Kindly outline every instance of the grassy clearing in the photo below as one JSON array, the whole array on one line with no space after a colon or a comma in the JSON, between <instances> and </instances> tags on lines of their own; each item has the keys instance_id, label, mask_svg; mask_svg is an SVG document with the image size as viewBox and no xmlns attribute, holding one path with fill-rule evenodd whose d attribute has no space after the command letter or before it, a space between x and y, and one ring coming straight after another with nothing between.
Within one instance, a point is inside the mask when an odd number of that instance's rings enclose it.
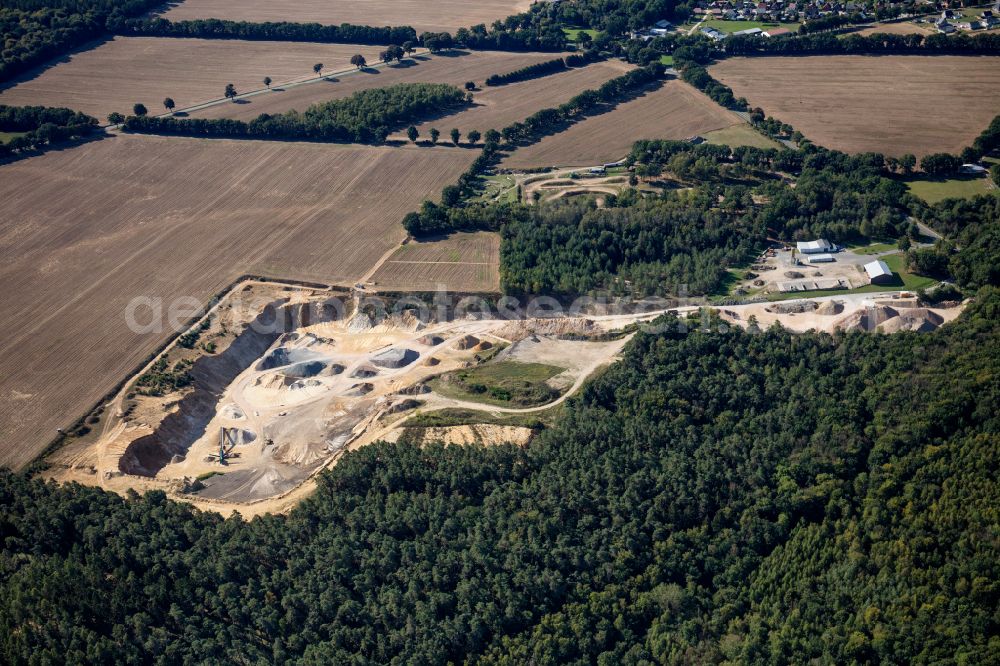
<instances>
[{"instance_id":1,"label":"grassy clearing","mask_svg":"<svg viewBox=\"0 0 1000 666\"><path fill-rule=\"evenodd\" d=\"M666 66L670 67L674 65L674 60L672 55L661 55L660 59L660 63Z\"/></svg>"},{"instance_id":2,"label":"grassy clearing","mask_svg":"<svg viewBox=\"0 0 1000 666\"><path fill-rule=\"evenodd\" d=\"M874 243L866 246L858 246L849 248L850 251L856 254L865 255L874 255L893 250L897 248L896 244L892 243Z\"/></svg>"},{"instance_id":3,"label":"grassy clearing","mask_svg":"<svg viewBox=\"0 0 1000 666\"><path fill-rule=\"evenodd\" d=\"M528 407L542 405L557 398L560 392L547 385L546 381L562 372L563 368L545 364L504 361L451 372L432 379L429 384L436 393L449 398L507 407Z\"/></svg>"},{"instance_id":4,"label":"grassy clearing","mask_svg":"<svg viewBox=\"0 0 1000 666\"><path fill-rule=\"evenodd\" d=\"M704 22L702 27L711 27L723 33L731 33L754 28L760 28L765 31L770 28L784 28L793 31L797 31L800 24L796 23L773 23L750 21L730 21L718 19L709 19Z\"/></svg>"},{"instance_id":5,"label":"grassy clearing","mask_svg":"<svg viewBox=\"0 0 1000 666\"><path fill-rule=\"evenodd\" d=\"M559 405L546 410L524 414L493 413L471 409L455 408L442 409L414 415L404 423L402 427L444 427L487 424L492 425L523 427L538 429L544 428L554 422L563 406Z\"/></svg>"},{"instance_id":6,"label":"grassy clearing","mask_svg":"<svg viewBox=\"0 0 1000 666\"><path fill-rule=\"evenodd\" d=\"M588 34L592 39L596 37L599 31L594 29L572 28L563 28L563 31L566 36L567 40L572 42L577 43L581 34Z\"/></svg>"},{"instance_id":7,"label":"grassy clearing","mask_svg":"<svg viewBox=\"0 0 1000 666\"><path fill-rule=\"evenodd\" d=\"M924 289L934 284L938 281L928 277L916 275L905 270L905 258L903 253L893 255L889 255L881 258L892 271L900 277L904 287L909 290L914 290Z\"/></svg>"},{"instance_id":8,"label":"grassy clearing","mask_svg":"<svg viewBox=\"0 0 1000 666\"><path fill-rule=\"evenodd\" d=\"M515 179L508 175L494 175L482 177L481 182L483 189L482 193L473 199L476 201L494 201L500 203L515 203L519 200L518 188Z\"/></svg>"},{"instance_id":9,"label":"grassy clearing","mask_svg":"<svg viewBox=\"0 0 1000 666\"><path fill-rule=\"evenodd\" d=\"M782 149L781 144L755 130L747 124L740 124L730 127L705 133L704 137L708 143L733 147L744 146L750 146L765 149L771 148L776 149Z\"/></svg>"},{"instance_id":10,"label":"grassy clearing","mask_svg":"<svg viewBox=\"0 0 1000 666\"><path fill-rule=\"evenodd\" d=\"M988 176L970 176L950 179L927 179L913 180L906 182L907 188L915 195L927 202L932 204L948 198L967 198L997 190Z\"/></svg>"},{"instance_id":11,"label":"grassy clearing","mask_svg":"<svg viewBox=\"0 0 1000 666\"><path fill-rule=\"evenodd\" d=\"M0 143L6 143L13 139L18 137L25 136L28 132L6 132L0 131Z\"/></svg>"}]
</instances>

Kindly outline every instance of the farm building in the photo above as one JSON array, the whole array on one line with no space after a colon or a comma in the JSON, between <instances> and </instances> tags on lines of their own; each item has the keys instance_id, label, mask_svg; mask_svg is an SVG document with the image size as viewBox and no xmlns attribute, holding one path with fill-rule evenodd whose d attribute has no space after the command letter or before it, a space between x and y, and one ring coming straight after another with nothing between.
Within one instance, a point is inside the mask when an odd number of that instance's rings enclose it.
<instances>
[{"instance_id":1,"label":"farm building","mask_svg":"<svg viewBox=\"0 0 1000 666\"><path fill-rule=\"evenodd\" d=\"M764 31L761 28L755 27L734 32L732 36L755 36L763 34Z\"/></svg>"},{"instance_id":2,"label":"farm building","mask_svg":"<svg viewBox=\"0 0 1000 666\"><path fill-rule=\"evenodd\" d=\"M813 254L809 256L808 261L810 263L828 263L836 261L832 254L823 253L821 254Z\"/></svg>"},{"instance_id":3,"label":"farm building","mask_svg":"<svg viewBox=\"0 0 1000 666\"><path fill-rule=\"evenodd\" d=\"M978 175L987 173L987 169L981 165L968 163L970 164L962 164L959 170L959 174L972 175Z\"/></svg>"},{"instance_id":4,"label":"farm building","mask_svg":"<svg viewBox=\"0 0 1000 666\"><path fill-rule=\"evenodd\" d=\"M825 239L818 239L818 240L802 242L802 241L796 243L798 253L805 254L814 254L827 253L835 249L833 244Z\"/></svg>"},{"instance_id":5,"label":"farm building","mask_svg":"<svg viewBox=\"0 0 1000 666\"><path fill-rule=\"evenodd\" d=\"M885 262L881 260L878 260L873 262L866 264L864 268L870 280L871 284L888 284L893 282L894 278L893 273Z\"/></svg>"}]
</instances>

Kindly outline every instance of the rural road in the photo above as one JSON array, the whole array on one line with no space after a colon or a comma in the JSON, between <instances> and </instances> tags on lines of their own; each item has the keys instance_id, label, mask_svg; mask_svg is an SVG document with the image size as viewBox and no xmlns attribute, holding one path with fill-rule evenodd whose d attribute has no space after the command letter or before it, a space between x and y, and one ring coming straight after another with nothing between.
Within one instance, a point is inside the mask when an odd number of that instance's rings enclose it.
<instances>
[{"instance_id":1,"label":"rural road","mask_svg":"<svg viewBox=\"0 0 1000 666\"><path fill-rule=\"evenodd\" d=\"M192 113L222 104L233 103L239 100L245 99L259 95L286 91L293 88L325 81L329 78L356 74L362 70L353 66L349 68L328 72L324 74L300 80L294 80L282 83L275 83L269 88L265 87L236 95L232 100L224 97L210 100L174 110L168 113L158 114L152 117L163 118ZM392 63L375 62L366 65L365 69L382 68L390 65ZM428 49L416 49L411 55L419 55L428 56L432 55ZM121 125L105 125L104 129L116 129Z\"/></svg>"}]
</instances>

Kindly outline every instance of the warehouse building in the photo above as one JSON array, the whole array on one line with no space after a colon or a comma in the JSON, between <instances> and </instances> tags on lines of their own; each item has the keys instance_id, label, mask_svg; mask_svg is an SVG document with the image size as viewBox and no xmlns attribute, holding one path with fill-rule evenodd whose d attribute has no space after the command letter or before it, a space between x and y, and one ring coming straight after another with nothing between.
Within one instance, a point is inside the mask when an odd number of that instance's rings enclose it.
<instances>
[{"instance_id":1,"label":"warehouse building","mask_svg":"<svg viewBox=\"0 0 1000 666\"><path fill-rule=\"evenodd\" d=\"M892 284L895 279L893 273L885 262L881 260L879 260L866 264L864 268L872 284Z\"/></svg>"},{"instance_id":2,"label":"warehouse building","mask_svg":"<svg viewBox=\"0 0 1000 666\"><path fill-rule=\"evenodd\" d=\"M836 249L834 245L825 239L819 239L817 240L797 243L797 251L802 254L814 254L827 253L835 250Z\"/></svg>"}]
</instances>

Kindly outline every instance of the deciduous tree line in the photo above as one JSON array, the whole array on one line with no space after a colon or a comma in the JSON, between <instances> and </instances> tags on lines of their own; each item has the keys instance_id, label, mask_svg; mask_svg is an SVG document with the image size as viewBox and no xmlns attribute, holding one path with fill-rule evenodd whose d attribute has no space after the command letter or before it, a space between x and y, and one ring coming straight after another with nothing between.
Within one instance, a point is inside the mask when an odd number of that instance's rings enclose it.
<instances>
[{"instance_id":1,"label":"deciduous tree line","mask_svg":"<svg viewBox=\"0 0 1000 666\"><path fill-rule=\"evenodd\" d=\"M97 120L85 114L68 109L36 106L20 107L0 105L0 132L25 133L6 142L0 142L0 158L4 158L24 152L41 149L48 145L62 141L82 138L90 135L97 131L99 124Z\"/></svg>"},{"instance_id":2,"label":"deciduous tree line","mask_svg":"<svg viewBox=\"0 0 1000 666\"><path fill-rule=\"evenodd\" d=\"M345 98L311 106L304 112L291 111L276 115L262 114L250 122L228 119L181 119L172 117L160 118L134 115L125 120L124 129L142 133L249 138L299 139L336 142L382 143L394 131L423 116L457 109L467 104L465 93L454 86L443 84L398 84L394 86L360 91Z\"/></svg>"}]
</instances>

